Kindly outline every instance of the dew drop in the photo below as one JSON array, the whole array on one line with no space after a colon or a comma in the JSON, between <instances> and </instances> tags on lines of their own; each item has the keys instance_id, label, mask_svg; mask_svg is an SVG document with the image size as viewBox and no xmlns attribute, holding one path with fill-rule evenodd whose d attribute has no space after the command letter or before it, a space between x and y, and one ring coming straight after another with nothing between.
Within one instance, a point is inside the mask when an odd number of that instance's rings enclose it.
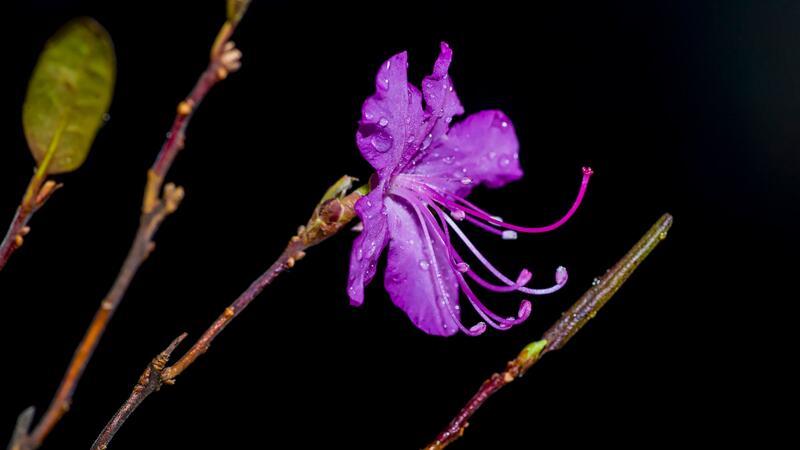
<instances>
[{"instance_id":1,"label":"dew drop","mask_svg":"<svg viewBox=\"0 0 800 450\"><path fill-rule=\"evenodd\" d=\"M419 264L420 269L424 270L428 270L430 266L429 262L425 260L421 260L420 259Z\"/></svg>"},{"instance_id":2,"label":"dew drop","mask_svg":"<svg viewBox=\"0 0 800 450\"><path fill-rule=\"evenodd\" d=\"M360 246L357 251L356 258L359 262L360 261L363 259L363 250Z\"/></svg>"},{"instance_id":3,"label":"dew drop","mask_svg":"<svg viewBox=\"0 0 800 450\"><path fill-rule=\"evenodd\" d=\"M461 221L465 219L466 215L465 211L464 211L460 209L455 209L450 212L451 217L457 221Z\"/></svg>"},{"instance_id":4,"label":"dew drop","mask_svg":"<svg viewBox=\"0 0 800 450\"><path fill-rule=\"evenodd\" d=\"M511 162L509 158L502 158L499 163L501 167L506 167L510 165L510 161Z\"/></svg>"},{"instance_id":5,"label":"dew drop","mask_svg":"<svg viewBox=\"0 0 800 450\"><path fill-rule=\"evenodd\" d=\"M659 235L659 239L662 240L666 239L667 235L667 232L661 232Z\"/></svg>"},{"instance_id":6,"label":"dew drop","mask_svg":"<svg viewBox=\"0 0 800 450\"><path fill-rule=\"evenodd\" d=\"M368 112L364 112L364 117L366 120L370 120L373 119L374 116L373 113L366 111Z\"/></svg>"},{"instance_id":7,"label":"dew drop","mask_svg":"<svg viewBox=\"0 0 800 450\"><path fill-rule=\"evenodd\" d=\"M461 273L466 273L468 270L469 272L470 267L467 263L463 262L458 262L460 263L456 264L456 269Z\"/></svg>"},{"instance_id":8,"label":"dew drop","mask_svg":"<svg viewBox=\"0 0 800 450\"><path fill-rule=\"evenodd\" d=\"M466 185L467 185L471 184L473 180L472 179L468 177L465 177L460 180L461 184Z\"/></svg>"},{"instance_id":9,"label":"dew drop","mask_svg":"<svg viewBox=\"0 0 800 450\"><path fill-rule=\"evenodd\" d=\"M377 249L377 244L375 241L371 241L369 245L369 248L367 256L370 257L372 257L375 253Z\"/></svg>"},{"instance_id":10,"label":"dew drop","mask_svg":"<svg viewBox=\"0 0 800 450\"><path fill-rule=\"evenodd\" d=\"M381 153L385 153L391 149L393 142L392 136L384 132L380 132L373 135L370 141L375 150Z\"/></svg>"},{"instance_id":11,"label":"dew drop","mask_svg":"<svg viewBox=\"0 0 800 450\"><path fill-rule=\"evenodd\" d=\"M442 157L442 162L449 165L450 164L451 164L455 161L455 157L451 155L447 156L446 155L443 159Z\"/></svg>"},{"instance_id":12,"label":"dew drop","mask_svg":"<svg viewBox=\"0 0 800 450\"><path fill-rule=\"evenodd\" d=\"M424 139L422 143L422 149L424 149L430 146L433 137L431 133L430 132Z\"/></svg>"},{"instance_id":13,"label":"dew drop","mask_svg":"<svg viewBox=\"0 0 800 450\"><path fill-rule=\"evenodd\" d=\"M592 286L596 286L600 284L600 279L598 278L594 278L592 281Z\"/></svg>"},{"instance_id":14,"label":"dew drop","mask_svg":"<svg viewBox=\"0 0 800 450\"><path fill-rule=\"evenodd\" d=\"M102 117L103 122L107 122L110 121L111 117L111 115L107 113L104 113Z\"/></svg>"},{"instance_id":15,"label":"dew drop","mask_svg":"<svg viewBox=\"0 0 800 450\"><path fill-rule=\"evenodd\" d=\"M381 127L385 127L388 125L389 121L385 117L381 117L383 118L380 118L379 122L378 122Z\"/></svg>"}]
</instances>

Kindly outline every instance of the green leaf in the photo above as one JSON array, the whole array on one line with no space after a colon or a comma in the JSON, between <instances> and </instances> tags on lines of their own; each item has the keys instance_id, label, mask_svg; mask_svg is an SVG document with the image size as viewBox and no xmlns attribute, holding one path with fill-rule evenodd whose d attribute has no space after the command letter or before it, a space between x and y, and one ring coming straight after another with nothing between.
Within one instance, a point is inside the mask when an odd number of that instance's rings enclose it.
<instances>
[{"instance_id":1,"label":"green leaf","mask_svg":"<svg viewBox=\"0 0 800 450\"><path fill-rule=\"evenodd\" d=\"M109 35L101 25L91 18L77 18L64 25L46 44L32 75L23 107L23 126L29 147L41 170L48 174L71 172L83 164L110 104L115 80L115 58L113 46Z\"/></svg>"},{"instance_id":2,"label":"green leaf","mask_svg":"<svg viewBox=\"0 0 800 450\"><path fill-rule=\"evenodd\" d=\"M247 9L249 5L251 0L227 0L227 19L235 25L241 20Z\"/></svg>"}]
</instances>

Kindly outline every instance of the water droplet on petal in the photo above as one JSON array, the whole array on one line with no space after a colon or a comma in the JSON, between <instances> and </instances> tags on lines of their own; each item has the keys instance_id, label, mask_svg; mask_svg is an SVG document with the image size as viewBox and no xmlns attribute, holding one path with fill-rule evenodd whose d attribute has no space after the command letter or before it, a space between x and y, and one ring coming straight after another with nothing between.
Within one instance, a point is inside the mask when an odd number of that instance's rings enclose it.
<instances>
[{"instance_id":1,"label":"water droplet on petal","mask_svg":"<svg viewBox=\"0 0 800 450\"><path fill-rule=\"evenodd\" d=\"M510 160L509 158L502 158L499 163L499 164L501 167L505 167L509 166L511 161Z\"/></svg>"},{"instance_id":2,"label":"water droplet on petal","mask_svg":"<svg viewBox=\"0 0 800 450\"><path fill-rule=\"evenodd\" d=\"M103 122L107 122L110 121L111 117L111 115L107 113L104 113L102 117Z\"/></svg>"},{"instance_id":3,"label":"water droplet on petal","mask_svg":"<svg viewBox=\"0 0 800 450\"><path fill-rule=\"evenodd\" d=\"M468 177L465 177L460 180L461 184L466 185L467 185L471 184L473 180L472 179Z\"/></svg>"},{"instance_id":4,"label":"water droplet on petal","mask_svg":"<svg viewBox=\"0 0 800 450\"><path fill-rule=\"evenodd\" d=\"M592 286L596 286L600 284L600 282L601 282L599 278L594 278L592 281Z\"/></svg>"},{"instance_id":5,"label":"water droplet on petal","mask_svg":"<svg viewBox=\"0 0 800 450\"><path fill-rule=\"evenodd\" d=\"M386 69L389 70L391 66L391 60L387 60L386 63Z\"/></svg>"},{"instance_id":6,"label":"water droplet on petal","mask_svg":"<svg viewBox=\"0 0 800 450\"><path fill-rule=\"evenodd\" d=\"M503 222L503 219L499 216L489 216L496 221L501 222Z\"/></svg>"},{"instance_id":7,"label":"water droplet on petal","mask_svg":"<svg viewBox=\"0 0 800 450\"><path fill-rule=\"evenodd\" d=\"M662 240L666 239L667 235L667 232L661 232L659 235L659 239Z\"/></svg>"},{"instance_id":8,"label":"water droplet on petal","mask_svg":"<svg viewBox=\"0 0 800 450\"><path fill-rule=\"evenodd\" d=\"M378 132L372 136L370 141L375 150L381 153L384 153L388 151L392 148L393 140L392 136L386 133L382 132Z\"/></svg>"},{"instance_id":9,"label":"water droplet on petal","mask_svg":"<svg viewBox=\"0 0 800 450\"><path fill-rule=\"evenodd\" d=\"M516 240L518 236L516 231L512 230L503 230L502 235L502 239L505 240Z\"/></svg>"},{"instance_id":10,"label":"water droplet on petal","mask_svg":"<svg viewBox=\"0 0 800 450\"><path fill-rule=\"evenodd\" d=\"M451 155L450 155L443 158L442 157L442 162L449 165L450 164L451 164L455 161L455 157Z\"/></svg>"},{"instance_id":11,"label":"water droplet on petal","mask_svg":"<svg viewBox=\"0 0 800 450\"><path fill-rule=\"evenodd\" d=\"M367 256L370 257L372 257L375 253L377 249L377 244L375 241L371 241L369 245L369 248Z\"/></svg>"},{"instance_id":12,"label":"water droplet on petal","mask_svg":"<svg viewBox=\"0 0 800 450\"><path fill-rule=\"evenodd\" d=\"M429 262L425 260L421 260L420 259L419 264L420 269L424 270L428 270L430 266Z\"/></svg>"},{"instance_id":13,"label":"water droplet on petal","mask_svg":"<svg viewBox=\"0 0 800 450\"><path fill-rule=\"evenodd\" d=\"M431 133L430 132L424 139L422 143L422 149L424 149L430 146L433 137Z\"/></svg>"},{"instance_id":14,"label":"water droplet on petal","mask_svg":"<svg viewBox=\"0 0 800 450\"><path fill-rule=\"evenodd\" d=\"M370 120L373 119L374 116L373 113L366 111L364 113L364 117L366 120Z\"/></svg>"},{"instance_id":15,"label":"water droplet on petal","mask_svg":"<svg viewBox=\"0 0 800 450\"><path fill-rule=\"evenodd\" d=\"M467 263L463 262L458 262L460 263L456 264L456 269L461 273L466 273L468 270L469 272L470 267Z\"/></svg>"},{"instance_id":16,"label":"water droplet on petal","mask_svg":"<svg viewBox=\"0 0 800 450\"><path fill-rule=\"evenodd\" d=\"M456 220L460 221L464 220L466 216L465 211L459 209L455 209L450 212L451 217Z\"/></svg>"},{"instance_id":17,"label":"water droplet on petal","mask_svg":"<svg viewBox=\"0 0 800 450\"><path fill-rule=\"evenodd\" d=\"M363 250L360 246L357 251L356 258L359 262L360 261L363 259Z\"/></svg>"},{"instance_id":18,"label":"water droplet on petal","mask_svg":"<svg viewBox=\"0 0 800 450\"><path fill-rule=\"evenodd\" d=\"M384 127L388 125L389 121L384 117L382 117L378 122L381 127Z\"/></svg>"},{"instance_id":19,"label":"water droplet on petal","mask_svg":"<svg viewBox=\"0 0 800 450\"><path fill-rule=\"evenodd\" d=\"M490 151L488 155L490 159L494 160L497 157L497 153L494 151Z\"/></svg>"}]
</instances>

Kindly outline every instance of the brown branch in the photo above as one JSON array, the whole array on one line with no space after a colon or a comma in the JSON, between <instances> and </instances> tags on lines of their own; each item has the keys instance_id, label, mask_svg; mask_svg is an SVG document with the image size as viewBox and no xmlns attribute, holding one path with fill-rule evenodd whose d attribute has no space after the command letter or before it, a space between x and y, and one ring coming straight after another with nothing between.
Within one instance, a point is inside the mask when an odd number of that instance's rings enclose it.
<instances>
[{"instance_id":1,"label":"brown branch","mask_svg":"<svg viewBox=\"0 0 800 450\"><path fill-rule=\"evenodd\" d=\"M100 449L105 450L108 444L116 432L143 400L153 392L159 390L162 385L161 375L171 355L174 350L187 335L184 333L173 341L170 345L155 358L150 363L140 377L131 394L128 399L117 412L93 444L92 449Z\"/></svg>"},{"instance_id":2,"label":"brown branch","mask_svg":"<svg viewBox=\"0 0 800 450\"><path fill-rule=\"evenodd\" d=\"M219 33L209 64L188 96L177 106L177 113L170 132L148 174L142 206L140 224L128 254L113 285L101 303L88 329L75 352L56 394L44 415L32 432L18 436L8 447L13 450L32 450L38 448L69 408L74 392L87 365L107 326L139 268L155 247L153 238L164 219L177 209L184 195L183 189L171 183L163 185L164 179L177 154L184 146L185 132L195 110L210 89L229 74L239 68L241 54L229 40L234 29L227 21Z\"/></svg>"},{"instance_id":3,"label":"brown branch","mask_svg":"<svg viewBox=\"0 0 800 450\"><path fill-rule=\"evenodd\" d=\"M673 220L671 215L665 213L628 253L601 278L598 283L588 290L543 336L542 340L534 342L525 347L515 359L507 363L506 370L500 374L496 373L484 382L476 393L449 424L425 450L441 450L462 436L472 415L494 394L506 385L525 374L546 353L562 348L585 324L589 322L617 291L638 266L667 234Z\"/></svg>"},{"instance_id":4,"label":"brown branch","mask_svg":"<svg viewBox=\"0 0 800 450\"><path fill-rule=\"evenodd\" d=\"M22 201L16 211L15 215L3 240L0 244L0 271L2 270L14 252L23 245L24 237L31 231L27 224L33 215L49 198L55 190L62 186L50 180L45 180L37 171L31 180Z\"/></svg>"},{"instance_id":5,"label":"brown branch","mask_svg":"<svg viewBox=\"0 0 800 450\"><path fill-rule=\"evenodd\" d=\"M323 241L343 228L355 217L354 204L366 192L363 188L343 197L343 191L333 193L336 197L325 196L315 210L307 225L299 228L297 235L291 238L287 246L278 259L233 302L223 312L184 355L174 364L159 371L160 380L143 383L141 379L121 408L106 426L91 449L105 450L110 441L129 416L147 396L158 390L162 384L173 384L176 377L182 373L207 351L213 341L235 317L239 315L277 276L294 266L296 262L305 257L305 250ZM350 177L343 177L337 185L346 184L349 188ZM146 371L149 378L154 371Z\"/></svg>"}]
</instances>

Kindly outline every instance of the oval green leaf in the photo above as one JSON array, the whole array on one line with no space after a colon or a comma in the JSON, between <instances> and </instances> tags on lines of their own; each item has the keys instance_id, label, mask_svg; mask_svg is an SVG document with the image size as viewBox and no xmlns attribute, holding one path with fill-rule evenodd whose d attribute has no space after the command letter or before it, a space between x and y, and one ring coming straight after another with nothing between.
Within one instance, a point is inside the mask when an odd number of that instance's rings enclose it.
<instances>
[{"instance_id":1,"label":"oval green leaf","mask_svg":"<svg viewBox=\"0 0 800 450\"><path fill-rule=\"evenodd\" d=\"M115 56L112 41L106 30L95 20L85 17L72 20L61 28L46 44L32 75L23 107L23 126L29 147L40 168L48 174L71 172L83 164L111 102L115 78Z\"/></svg>"}]
</instances>

